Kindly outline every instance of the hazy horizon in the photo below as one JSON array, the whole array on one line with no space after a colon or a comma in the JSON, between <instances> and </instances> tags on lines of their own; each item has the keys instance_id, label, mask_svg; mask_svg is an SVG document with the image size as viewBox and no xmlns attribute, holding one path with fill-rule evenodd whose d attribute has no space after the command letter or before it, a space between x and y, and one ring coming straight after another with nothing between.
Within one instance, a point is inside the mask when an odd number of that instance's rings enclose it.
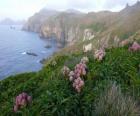
<instances>
[{"instance_id":1,"label":"hazy horizon","mask_svg":"<svg viewBox=\"0 0 140 116\"><path fill-rule=\"evenodd\" d=\"M4 1L0 1L0 20L2 20L6 18L9 18L15 20L26 20L31 16L35 14L37 12L44 8L49 9L57 10L61 11L69 9L75 9L84 12L89 12L94 11L96 12L104 10L115 11L119 11L123 9L126 5L127 3L130 5L136 4L137 0L124 0L126 1L119 0L115 2L111 0L93 0L95 1L89 0L76 0L78 1L70 0L61 0L61 3L59 0L59 2L55 0L40 0L36 1L32 0L6 0Z\"/></svg>"}]
</instances>

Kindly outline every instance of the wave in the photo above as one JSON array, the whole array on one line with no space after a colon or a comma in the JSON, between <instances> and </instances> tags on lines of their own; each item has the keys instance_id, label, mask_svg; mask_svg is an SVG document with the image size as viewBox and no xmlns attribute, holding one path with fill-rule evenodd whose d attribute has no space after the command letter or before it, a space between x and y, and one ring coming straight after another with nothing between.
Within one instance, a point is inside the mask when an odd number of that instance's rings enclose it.
<instances>
[{"instance_id":1,"label":"wave","mask_svg":"<svg viewBox=\"0 0 140 116\"><path fill-rule=\"evenodd\" d=\"M23 55L28 54L25 52L20 53Z\"/></svg>"}]
</instances>

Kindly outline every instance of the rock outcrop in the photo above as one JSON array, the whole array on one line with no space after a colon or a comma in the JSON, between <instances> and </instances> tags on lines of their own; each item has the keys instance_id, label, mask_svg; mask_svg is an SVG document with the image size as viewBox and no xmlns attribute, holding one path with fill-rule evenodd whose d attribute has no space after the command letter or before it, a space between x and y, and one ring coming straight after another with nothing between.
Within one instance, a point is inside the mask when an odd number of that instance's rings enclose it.
<instances>
[{"instance_id":1,"label":"rock outcrop","mask_svg":"<svg viewBox=\"0 0 140 116\"><path fill-rule=\"evenodd\" d=\"M72 44L75 40L79 39L84 36L82 35L83 31L80 27L80 19L83 14L79 14L63 12L63 13L58 14L57 16L51 17L47 20L45 22L41 27L40 32L40 37L46 38L50 38L50 37L54 36L58 39L57 40L65 44L70 43Z\"/></svg>"},{"instance_id":2,"label":"rock outcrop","mask_svg":"<svg viewBox=\"0 0 140 116\"><path fill-rule=\"evenodd\" d=\"M92 30L90 29L85 29L84 32L84 36L83 41L90 40L92 40L95 36Z\"/></svg>"}]
</instances>

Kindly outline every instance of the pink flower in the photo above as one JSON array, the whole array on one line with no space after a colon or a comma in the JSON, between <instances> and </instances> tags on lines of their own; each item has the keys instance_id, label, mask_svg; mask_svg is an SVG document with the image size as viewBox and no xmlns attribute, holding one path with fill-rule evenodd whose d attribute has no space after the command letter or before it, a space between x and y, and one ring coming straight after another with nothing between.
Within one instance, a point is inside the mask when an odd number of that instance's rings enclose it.
<instances>
[{"instance_id":1,"label":"pink flower","mask_svg":"<svg viewBox=\"0 0 140 116\"><path fill-rule=\"evenodd\" d=\"M136 42L134 42L130 48L129 46L129 51L136 51L140 50L140 44L139 44Z\"/></svg>"},{"instance_id":2,"label":"pink flower","mask_svg":"<svg viewBox=\"0 0 140 116\"><path fill-rule=\"evenodd\" d=\"M73 86L78 93L80 93L82 88L83 88L84 84L84 82L79 76L78 78L74 80L73 85Z\"/></svg>"},{"instance_id":3,"label":"pink flower","mask_svg":"<svg viewBox=\"0 0 140 116\"><path fill-rule=\"evenodd\" d=\"M20 94L16 97L14 108L14 112L17 112L19 108L22 108L20 107L25 106L32 101L32 100L31 96L28 96L28 94L24 92Z\"/></svg>"},{"instance_id":4,"label":"pink flower","mask_svg":"<svg viewBox=\"0 0 140 116\"><path fill-rule=\"evenodd\" d=\"M27 95L28 97L27 93L24 92L21 94L23 99L27 99Z\"/></svg>"},{"instance_id":5,"label":"pink flower","mask_svg":"<svg viewBox=\"0 0 140 116\"><path fill-rule=\"evenodd\" d=\"M94 56L94 58L100 61L103 60L104 57L106 53L105 52L103 49L99 49L101 50L96 50Z\"/></svg>"},{"instance_id":6,"label":"pink flower","mask_svg":"<svg viewBox=\"0 0 140 116\"><path fill-rule=\"evenodd\" d=\"M77 77L75 78L80 77L80 73L76 73L75 75Z\"/></svg>"},{"instance_id":7,"label":"pink flower","mask_svg":"<svg viewBox=\"0 0 140 116\"><path fill-rule=\"evenodd\" d=\"M22 99L20 105L23 106L25 106L27 104L27 100L23 98Z\"/></svg>"},{"instance_id":8,"label":"pink flower","mask_svg":"<svg viewBox=\"0 0 140 116\"><path fill-rule=\"evenodd\" d=\"M77 64L74 71L76 78L80 77L81 76L86 75L86 68L87 68L86 64L82 63L78 64Z\"/></svg>"},{"instance_id":9,"label":"pink flower","mask_svg":"<svg viewBox=\"0 0 140 116\"><path fill-rule=\"evenodd\" d=\"M14 107L14 112L17 112L18 110L18 106L16 104Z\"/></svg>"}]
</instances>

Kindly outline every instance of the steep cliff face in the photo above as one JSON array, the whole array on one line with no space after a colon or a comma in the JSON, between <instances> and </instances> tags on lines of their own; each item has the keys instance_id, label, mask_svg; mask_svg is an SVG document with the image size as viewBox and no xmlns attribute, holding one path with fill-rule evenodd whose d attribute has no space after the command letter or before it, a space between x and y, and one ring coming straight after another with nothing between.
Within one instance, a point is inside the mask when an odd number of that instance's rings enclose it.
<instances>
[{"instance_id":1,"label":"steep cliff face","mask_svg":"<svg viewBox=\"0 0 140 116\"><path fill-rule=\"evenodd\" d=\"M37 32L39 33L41 28L41 27L48 18L52 16L57 14L58 12L54 10L52 10L42 9L42 10L31 17L30 17L26 23L23 27L23 30Z\"/></svg>"},{"instance_id":2,"label":"steep cliff face","mask_svg":"<svg viewBox=\"0 0 140 116\"><path fill-rule=\"evenodd\" d=\"M42 25L40 33L41 38L42 37L49 38L53 36L54 36L60 41L66 43L70 43L75 41L76 40L81 38L82 36L83 38L83 31L80 27L80 19L82 16L81 14L77 15L72 13L62 13L58 15L57 16L51 17L47 20L46 21L44 24L45 25Z\"/></svg>"},{"instance_id":3,"label":"steep cliff face","mask_svg":"<svg viewBox=\"0 0 140 116\"><path fill-rule=\"evenodd\" d=\"M34 16L30 18L26 25L24 27L25 30L37 32L39 33L40 37L47 38L54 36L58 39L57 40L62 42L63 43L67 43L71 44L76 41L80 39L81 40L90 40L94 38L97 39L95 43L104 43L106 47L107 46L113 45L117 45L126 39L132 38L140 29L140 22L139 24L140 17L140 13L139 15L140 9L140 2L137 2L135 5L131 6L127 6L126 8L119 12L115 12L103 11L95 13L96 12L92 12L85 14L78 12L74 11L72 12L68 11L62 12L51 11L51 13L50 14L45 11L41 11Z\"/></svg>"},{"instance_id":4,"label":"steep cliff face","mask_svg":"<svg viewBox=\"0 0 140 116\"><path fill-rule=\"evenodd\" d=\"M30 18L29 18L28 22L24 25L23 30L36 32L40 34L38 35L43 38L50 38L55 36L59 42L61 42L65 44L67 43L71 44L78 39L81 39L79 38L83 37L83 29L81 29L80 25L80 21L84 14L78 11L74 10L68 10L64 12L51 11L45 10L43 10L41 11Z\"/></svg>"},{"instance_id":5,"label":"steep cliff face","mask_svg":"<svg viewBox=\"0 0 140 116\"><path fill-rule=\"evenodd\" d=\"M83 35L79 27L71 26L70 28L66 27L65 29L60 26L61 25L55 25L54 27L48 26L50 25L46 25L42 27L41 28L40 37L47 38L49 38L53 37L53 36L57 38L57 40L61 42L66 44L72 42L72 43L79 39L81 39L79 38L83 36Z\"/></svg>"}]
</instances>

